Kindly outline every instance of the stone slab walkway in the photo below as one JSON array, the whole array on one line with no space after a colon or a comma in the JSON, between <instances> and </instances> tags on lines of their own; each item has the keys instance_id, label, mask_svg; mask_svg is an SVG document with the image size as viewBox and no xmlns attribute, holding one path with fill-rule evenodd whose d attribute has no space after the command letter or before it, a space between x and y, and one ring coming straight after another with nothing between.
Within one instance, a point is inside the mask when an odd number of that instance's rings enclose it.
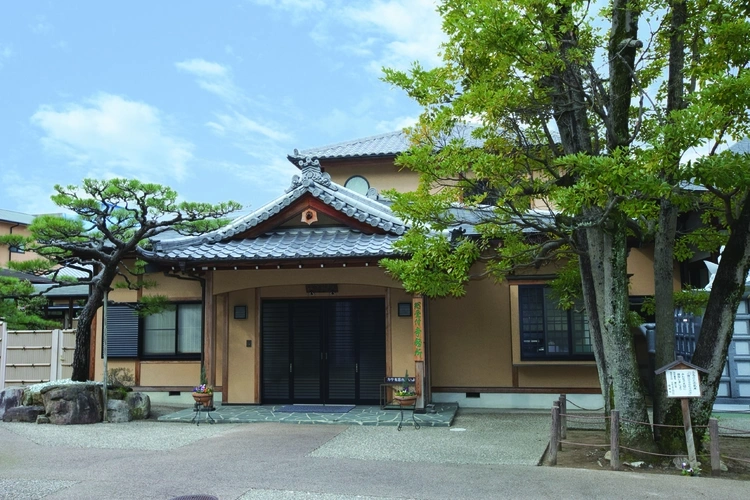
<instances>
[{"instance_id":1,"label":"stone slab walkway","mask_svg":"<svg viewBox=\"0 0 750 500\"><path fill-rule=\"evenodd\" d=\"M345 424L365 426L398 426L401 419L401 412L397 409L382 409L378 406L357 406L346 413L291 413L278 411L283 405L264 405L258 406L226 405L217 407L215 411L207 412L201 411L197 417L192 407L159 417L158 421L169 422L191 422L195 416L199 424L211 423L209 416L217 423L244 423L271 422L297 424ZM448 403L434 404L434 412L413 415L414 419L420 426L429 427L448 427L453 423L459 405ZM403 410L403 426L408 427L413 426L412 411Z\"/></svg>"}]
</instances>

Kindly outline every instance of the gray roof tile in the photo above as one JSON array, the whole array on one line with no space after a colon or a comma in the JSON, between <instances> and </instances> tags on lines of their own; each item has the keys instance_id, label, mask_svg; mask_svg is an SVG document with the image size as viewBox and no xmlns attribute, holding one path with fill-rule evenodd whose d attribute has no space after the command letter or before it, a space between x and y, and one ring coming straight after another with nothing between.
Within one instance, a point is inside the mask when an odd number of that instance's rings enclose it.
<instances>
[{"instance_id":1,"label":"gray roof tile","mask_svg":"<svg viewBox=\"0 0 750 500\"><path fill-rule=\"evenodd\" d=\"M226 262L239 261L250 261L350 257L382 257L395 255L392 244L400 238L396 235L382 234L366 234L347 228L297 228L270 232L253 239L232 240L224 242L205 242L195 245L176 247L160 253L159 257L170 260Z\"/></svg>"},{"instance_id":2,"label":"gray roof tile","mask_svg":"<svg viewBox=\"0 0 750 500\"><path fill-rule=\"evenodd\" d=\"M153 241L154 252L143 252L145 257L171 256L173 249L178 249L179 254L184 255L183 247L189 247L189 252L197 252L206 245L222 242L227 243L234 237L273 217L295 201L308 193L346 215L366 224L374 229L380 229L396 236L402 235L406 230L406 224L391 212L390 208L383 203L367 197L332 182L329 175L321 172L318 160L308 159L300 161L301 175L294 176L290 187L285 194L255 211L236 219L223 228L198 236Z\"/></svg>"}]
</instances>

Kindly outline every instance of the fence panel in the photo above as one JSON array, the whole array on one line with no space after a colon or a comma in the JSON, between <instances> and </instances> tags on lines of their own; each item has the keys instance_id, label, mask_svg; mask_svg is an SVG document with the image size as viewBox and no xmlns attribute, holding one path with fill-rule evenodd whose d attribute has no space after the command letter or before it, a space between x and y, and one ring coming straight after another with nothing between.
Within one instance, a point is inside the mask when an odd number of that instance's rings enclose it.
<instances>
[{"instance_id":1,"label":"fence panel","mask_svg":"<svg viewBox=\"0 0 750 500\"><path fill-rule=\"evenodd\" d=\"M2 324L2 335L0 339L0 389L9 386L23 386L66 378L70 378L72 372L71 365L75 340L75 331L50 330L8 331L5 324Z\"/></svg>"}]
</instances>

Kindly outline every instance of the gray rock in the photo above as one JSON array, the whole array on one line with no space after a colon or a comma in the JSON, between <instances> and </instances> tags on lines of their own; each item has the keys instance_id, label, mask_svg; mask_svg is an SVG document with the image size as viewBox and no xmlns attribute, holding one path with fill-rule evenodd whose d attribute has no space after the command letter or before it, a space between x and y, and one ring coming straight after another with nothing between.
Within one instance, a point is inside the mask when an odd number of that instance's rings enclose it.
<instances>
[{"instance_id":1,"label":"gray rock","mask_svg":"<svg viewBox=\"0 0 750 500\"><path fill-rule=\"evenodd\" d=\"M2 418L7 410L21 405L25 388L19 387L10 387L0 391L0 418Z\"/></svg>"},{"instance_id":2,"label":"gray rock","mask_svg":"<svg viewBox=\"0 0 750 500\"><path fill-rule=\"evenodd\" d=\"M96 383L81 383L77 384L54 385L45 387L41 391L44 402L45 412L51 423L60 425L75 424L85 424L101 422L102 418L102 402L101 385Z\"/></svg>"},{"instance_id":3,"label":"gray rock","mask_svg":"<svg viewBox=\"0 0 750 500\"><path fill-rule=\"evenodd\" d=\"M41 393L41 388L44 386L40 384L36 384L25 388L23 396L23 400L22 404L26 406L43 406L44 402Z\"/></svg>"},{"instance_id":4,"label":"gray rock","mask_svg":"<svg viewBox=\"0 0 750 500\"><path fill-rule=\"evenodd\" d=\"M126 401L120 400L108 400L107 405L107 420L112 423L120 423L132 421L130 414L130 408Z\"/></svg>"},{"instance_id":5,"label":"gray rock","mask_svg":"<svg viewBox=\"0 0 750 500\"><path fill-rule=\"evenodd\" d=\"M148 395L138 392L129 392L127 395L125 400L130 408L130 417L134 420L140 420L149 418L151 408L150 399Z\"/></svg>"},{"instance_id":6,"label":"gray rock","mask_svg":"<svg viewBox=\"0 0 750 500\"><path fill-rule=\"evenodd\" d=\"M38 406L16 406L7 410L3 416L3 422L21 422L32 423L36 422L39 415L44 414L44 407Z\"/></svg>"},{"instance_id":7,"label":"gray rock","mask_svg":"<svg viewBox=\"0 0 750 500\"><path fill-rule=\"evenodd\" d=\"M42 414L37 417L36 423L39 424L48 424L50 423L50 419L45 415Z\"/></svg>"}]
</instances>

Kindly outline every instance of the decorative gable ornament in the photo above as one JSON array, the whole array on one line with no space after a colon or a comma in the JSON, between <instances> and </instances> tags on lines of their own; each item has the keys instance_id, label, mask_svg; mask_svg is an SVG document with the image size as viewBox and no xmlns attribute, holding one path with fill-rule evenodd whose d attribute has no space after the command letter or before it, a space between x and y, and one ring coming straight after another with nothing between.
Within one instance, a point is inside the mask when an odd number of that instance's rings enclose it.
<instances>
[{"instance_id":1,"label":"decorative gable ornament","mask_svg":"<svg viewBox=\"0 0 750 500\"><path fill-rule=\"evenodd\" d=\"M309 187L315 184L321 185L335 191L339 189L332 183L330 174L322 172L319 159L311 157L307 157L297 162L301 169L301 175L295 175L292 179L291 186L285 191L288 193L299 187Z\"/></svg>"},{"instance_id":2,"label":"decorative gable ornament","mask_svg":"<svg viewBox=\"0 0 750 500\"><path fill-rule=\"evenodd\" d=\"M314 209L308 208L302 212L301 218L301 222L311 225L318 221L317 213Z\"/></svg>"}]
</instances>

